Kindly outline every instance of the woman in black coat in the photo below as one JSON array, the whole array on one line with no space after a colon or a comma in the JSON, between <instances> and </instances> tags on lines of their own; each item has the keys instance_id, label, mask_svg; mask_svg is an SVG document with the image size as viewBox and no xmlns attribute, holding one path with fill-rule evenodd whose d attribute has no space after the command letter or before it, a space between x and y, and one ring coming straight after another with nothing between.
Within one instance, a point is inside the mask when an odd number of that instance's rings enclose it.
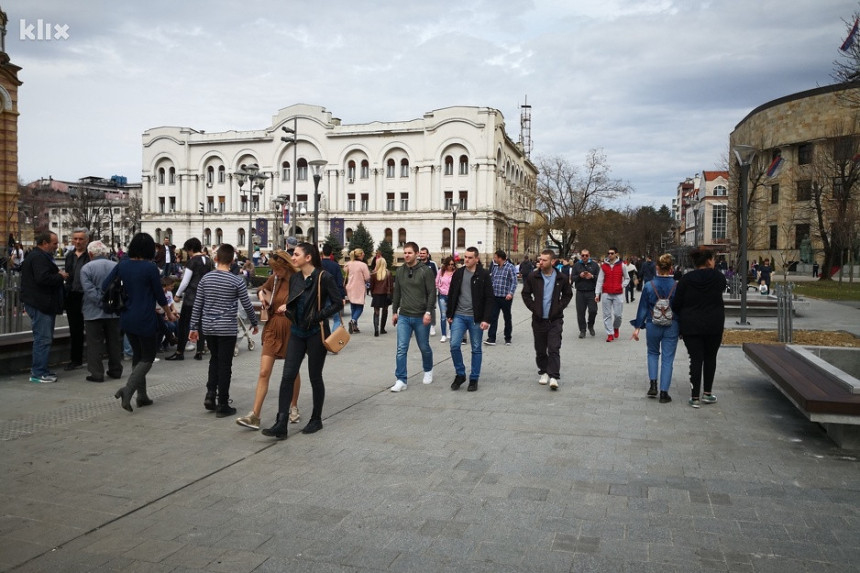
<instances>
[{"instance_id":1,"label":"woman in black coat","mask_svg":"<svg viewBox=\"0 0 860 573\"><path fill-rule=\"evenodd\" d=\"M690 252L695 269L685 274L678 283L672 305L672 309L679 317L681 333L690 358L690 381L692 388L689 404L694 408L699 408L701 403L712 404L717 402L717 397L711 392L716 369L716 356L722 341L725 318L723 295L726 289L726 280L724 275L715 268L714 252L709 249L699 248ZM704 379L704 395L700 394Z\"/></svg>"}]
</instances>

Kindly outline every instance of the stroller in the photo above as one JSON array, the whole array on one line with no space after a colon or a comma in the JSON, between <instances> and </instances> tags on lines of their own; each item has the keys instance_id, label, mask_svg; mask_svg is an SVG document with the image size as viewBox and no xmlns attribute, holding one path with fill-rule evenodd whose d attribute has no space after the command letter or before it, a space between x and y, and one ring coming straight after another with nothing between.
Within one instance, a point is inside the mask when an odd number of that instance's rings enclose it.
<instances>
[{"instance_id":1,"label":"stroller","mask_svg":"<svg viewBox=\"0 0 860 573\"><path fill-rule=\"evenodd\" d=\"M253 351L255 349L256 343L251 337L249 326L250 326L250 321L242 305L239 305L238 316L238 321L237 340L234 349L234 357L239 356L239 345L242 340L247 340L247 346L249 351Z\"/></svg>"}]
</instances>

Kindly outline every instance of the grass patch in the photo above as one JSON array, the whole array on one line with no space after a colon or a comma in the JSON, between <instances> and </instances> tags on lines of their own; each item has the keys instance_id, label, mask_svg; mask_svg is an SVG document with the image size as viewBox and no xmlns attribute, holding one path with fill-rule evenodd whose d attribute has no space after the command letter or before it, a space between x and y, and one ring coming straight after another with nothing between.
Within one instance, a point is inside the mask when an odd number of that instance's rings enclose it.
<instances>
[{"instance_id":1,"label":"grass patch","mask_svg":"<svg viewBox=\"0 0 860 573\"><path fill-rule=\"evenodd\" d=\"M796 283L794 292L799 295L813 297L828 300L860 300L860 280L855 279L855 282L851 283L844 281L840 284L837 280L827 281L820 281Z\"/></svg>"},{"instance_id":2,"label":"grass patch","mask_svg":"<svg viewBox=\"0 0 860 573\"><path fill-rule=\"evenodd\" d=\"M268 266L258 266L260 267L255 267L254 272L256 276L268 277L270 273L270 267Z\"/></svg>"}]
</instances>

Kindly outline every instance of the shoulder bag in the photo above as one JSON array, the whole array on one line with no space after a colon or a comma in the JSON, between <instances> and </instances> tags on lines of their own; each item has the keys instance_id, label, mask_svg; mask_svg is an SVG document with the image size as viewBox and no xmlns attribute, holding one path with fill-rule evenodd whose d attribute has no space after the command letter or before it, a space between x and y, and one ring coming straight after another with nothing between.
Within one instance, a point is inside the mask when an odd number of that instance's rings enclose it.
<instances>
[{"instance_id":1,"label":"shoulder bag","mask_svg":"<svg viewBox=\"0 0 860 573\"><path fill-rule=\"evenodd\" d=\"M325 330L323 322L321 320L321 337L324 345L327 350L336 354L346 347L350 339L350 335L342 324L327 337L325 337ZM318 283L317 287L318 293L318 312L321 312L321 295L322 279L324 271L320 271L318 278Z\"/></svg>"}]
</instances>

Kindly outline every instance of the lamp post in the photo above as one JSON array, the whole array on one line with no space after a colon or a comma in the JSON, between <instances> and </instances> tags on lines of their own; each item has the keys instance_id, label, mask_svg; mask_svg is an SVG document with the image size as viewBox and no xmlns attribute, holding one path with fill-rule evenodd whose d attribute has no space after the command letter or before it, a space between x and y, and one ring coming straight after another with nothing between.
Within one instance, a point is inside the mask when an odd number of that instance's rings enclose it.
<instances>
[{"instance_id":1,"label":"lamp post","mask_svg":"<svg viewBox=\"0 0 860 573\"><path fill-rule=\"evenodd\" d=\"M748 186L751 163L756 154L757 150L750 145L735 145L733 151L740 167L741 219L741 226L739 240L739 259L738 270L741 276L740 309L740 319L737 324L748 325L747 316L747 292L748 288L747 279L748 274L747 261L748 239Z\"/></svg>"},{"instance_id":2,"label":"lamp post","mask_svg":"<svg viewBox=\"0 0 860 573\"><path fill-rule=\"evenodd\" d=\"M452 204L451 208L452 214L452 221L451 244L451 256L454 257L455 248L456 226L456 219L457 213L459 209L459 204L452 200Z\"/></svg>"},{"instance_id":3,"label":"lamp post","mask_svg":"<svg viewBox=\"0 0 860 573\"><path fill-rule=\"evenodd\" d=\"M279 195L272 200L273 205L278 212L274 228L276 231L276 240L274 244L276 248L284 248L283 239L283 209L284 205L289 205L290 200L288 195Z\"/></svg>"},{"instance_id":4,"label":"lamp post","mask_svg":"<svg viewBox=\"0 0 860 573\"><path fill-rule=\"evenodd\" d=\"M243 187L246 182L250 183L247 192L248 202L249 221L248 230L248 250L247 255L250 259L253 249L253 223L252 219L253 209L253 199L255 192L259 194L265 187L265 182L268 177L266 174L260 173L258 164L254 163L249 165L243 164L237 172L237 178L240 191L245 194Z\"/></svg>"},{"instance_id":5,"label":"lamp post","mask_svg":"<svg viewBox=\"0 0 860 573\"><path fill-rule=\"evenodd\" d=\"M294 117L293 128L282 126L282 130L288 135L281 138L281 141L288 144L293 143L293 162L291 167L292 189L292 194L290 204L290 209L291 215L289 232L291 237L295 235L295 218L297 214L297 208L296 204L297 196L297 139L298 135L297 130L297 117Z\"/></svg>"},{"instance_id":6,"label":"lamp post","mask_svg":"<svg viewBox=\"0 0 860 573\"><path fill-rule=\"evenodd\" d=\"M319 196L318 189L322 176L322 169L327 163L327 161L322 159L309 161L309 165L313 168L314 192L314 240L313 244L319 247L318 232L319 206Z\"/></svg>"},{"instance_id":7,"label":"lamp post","mask_svg":"<svg viewBox=\"0 0 860 573\"><path fill-rule=\"evenodd\" d=\"M201 215L201 243L205 237L205 207L203 202L199 202L199 212Z\"/></svg>"}]
</instances>

